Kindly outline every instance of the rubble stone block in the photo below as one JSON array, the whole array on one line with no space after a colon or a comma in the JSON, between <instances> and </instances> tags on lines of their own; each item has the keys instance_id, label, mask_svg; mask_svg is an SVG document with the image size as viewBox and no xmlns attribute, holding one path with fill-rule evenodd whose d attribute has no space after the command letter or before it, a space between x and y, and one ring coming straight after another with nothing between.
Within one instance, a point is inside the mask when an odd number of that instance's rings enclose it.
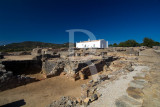
<instances>
[{"instance_id":1,"label":"rubble stone block","mask_svg":"<svg viewBox=\"0 0 160 107\"><path fill-rule=\"evenodd\" d=\"M127 90L128 95L136 99L142 99L144 94L143 95L143 91L141 89L133 87L128 87Z\"/></svg>"},{"instance_id":2,"label":"rubble stone block","mask_svg":"<svg viewBox=\"0 0 160 107\"><path fill-rule=\"evenodd\" d=\"M93 94L92 96L91 94L91 101L94 101L98 99L98 98L97 94Z\"/></svg>"},{"instance_id":3,"label":"rubble stone block","mask_svg":"<svg viewBox=\"0 0 160 107\"><path fill-rule=\"evenodd\" d=\"M139 102L136 100L128 96L125 95L116 100L115 105L116 103L116 107L141 107L142 106L141 102Z\"/></svg>"}]
</instances>

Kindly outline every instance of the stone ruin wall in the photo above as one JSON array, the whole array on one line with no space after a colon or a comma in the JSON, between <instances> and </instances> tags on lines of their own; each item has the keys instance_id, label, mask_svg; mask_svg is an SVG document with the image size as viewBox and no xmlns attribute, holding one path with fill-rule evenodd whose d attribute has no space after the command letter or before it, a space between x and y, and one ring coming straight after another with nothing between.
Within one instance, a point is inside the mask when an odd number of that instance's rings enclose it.
<instances>
[{"instance_id":1,"label":"stone ruin wall","mask_svg":"<svg viewBox=\"0 0 160 107\"><path fill-rule=\"evenodd\" d=\"M57 76L61 74L63 72L68 77L74 80L79 79L85 79L89 76L91 75L90 70L90 65L87 64L87 61L91 61L96 67L98 71L98 72L103 71L104 67L106 64L114 59L114 56L118 56L117 54L115 55L112 53L122 53L127 55L131 55L138 56L138 52L142 50L138 49L128 48L110 48L106 49L96 49L98 50L94 53L91 54L94 56L104 56L100 58L102 59L89 60L84 61L78 60L72 61L72 65L71 63L69 63L68 57L73 56L79 57L84 56L84 57L87 56L90 51L90 49L86 49L76 50L74 55L69 55L69 53L65 51L61 52L54 53L53 55L49 56L42 55L42 50L40 49L34 49L32 53L35 57L36 58L31 61L19 61L2 62L1 60L0 67L0 83L1 83L0 87L0 91L19 86L36 81L38 81L34 78L27 77L21 75L27 73L26 69L27 70L30 71L35 71L35 69L38 69L38 73L42 72L46 74L47 77ZM55 58L56 57L50 57L58 54L59 54L59 56ZM18 71L23 71L25 72L20 72ZM111 56L112 57L107 57L107 56ZM71 68L73 67L74 69ZM106 60L105 58L106 56ZM5 67L6 65L6 69Z\"/></svg>"},{"instance_id":2,"label":"stone ruin wall","mask_svg":"<svg viewBox=\"0 0 160 107\"><path fill-rule=\"evenodd\" d=\"M25 74L25 75L29 74L33 74L41 72L41 70L42 62L39 60L16 60L18 61L12 60L14 61L10 60L12 61L2 61L2 63L5 67L6 71L12 71L14 75L20 75Z\"/></svg>"},{"instance_id":3,"label":"stone ruin wall","mask_svg":"<svg viewBox=\"0 0 160 107\"><path fill-rule=\"evenodd\" d=\"M38 81L34 78L28 77L21 75L13 75L13 72L11 71L6 71L5 67L2 63L2 61L0 61L0 91L2 91L13 88L23 85L33 82Z\"/></svg>"},{"instance_id":4,"label":"stone ruin wall","mask_svg":"<svg viewBox=\"0 0 160 107\"><path fill-rule=\"evenodd\" d=\"M105 64L114 60L114 58L112 57L106 57L108 58L100 59L91 60L81 61L77 61L61 60L57 60L59 61L55 60L56 61L51 60L46 60L44 63L43 61L42 70L47 76L47 77L51 77L60 75L63 72L68 77L74 80L81 79L86 79L89 77L87 76L94 75L90 73L90 69L93 63L93 65L95 65L97 72L103 71L104 64L105 65L107 65Z\"/></svg>"}]
</instances>

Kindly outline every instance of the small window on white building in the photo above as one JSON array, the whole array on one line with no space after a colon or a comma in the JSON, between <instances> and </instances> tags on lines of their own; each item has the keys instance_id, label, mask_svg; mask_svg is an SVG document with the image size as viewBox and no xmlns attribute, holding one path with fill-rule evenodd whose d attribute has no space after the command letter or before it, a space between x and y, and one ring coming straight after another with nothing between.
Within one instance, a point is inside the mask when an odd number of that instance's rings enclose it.
<instances>
[{"instance_id":1,"label":"small window on white building","mask_svg":"<svg viewBox=\"0 0 160 107\"><path fill-rule=\"evenodd\" d=\"M93 47L95 47L95 44L93 44Z\"/></svg>"}]
</instances>

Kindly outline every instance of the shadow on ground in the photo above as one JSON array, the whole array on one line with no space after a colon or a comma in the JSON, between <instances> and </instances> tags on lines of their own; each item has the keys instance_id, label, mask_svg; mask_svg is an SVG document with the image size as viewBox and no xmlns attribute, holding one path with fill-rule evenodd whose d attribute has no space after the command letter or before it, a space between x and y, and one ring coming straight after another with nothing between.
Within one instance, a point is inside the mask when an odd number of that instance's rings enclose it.
<instances>
[{"instance_id":1,"label":"shadow on ground","mask_svg":"<svg viewBox=\"0 0 160 107\"><path fill-rule=\"evenodd\" d=\"M8 104L1 106L4 107L20 107L26 104L26 103L23 98L22 100L19 100Z\"/></svg>"}]
</instances>

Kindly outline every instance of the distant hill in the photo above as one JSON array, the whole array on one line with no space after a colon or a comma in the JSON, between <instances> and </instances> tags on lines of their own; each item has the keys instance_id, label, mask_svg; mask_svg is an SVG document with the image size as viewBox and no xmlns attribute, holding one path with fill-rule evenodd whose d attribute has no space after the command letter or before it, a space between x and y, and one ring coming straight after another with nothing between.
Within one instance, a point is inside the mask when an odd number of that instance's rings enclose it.
<instances>
[{"instance_id":1,"label":"distant hill","mask_svg":"<svg viewBox=\"0 0 160 107\"><path fill-rule=\"evenodd\" d=\"M44 48L48 47L51 48L57 48L55 49L60 48L68 48L69 47L69 43L60 44L46 43L42 42L28 41L24 41L26 42L14 43L8 44L4 46L0 46L0 52L9 52L24 51L29 51L37 47Z\"/></svg>"}]
</instances>

